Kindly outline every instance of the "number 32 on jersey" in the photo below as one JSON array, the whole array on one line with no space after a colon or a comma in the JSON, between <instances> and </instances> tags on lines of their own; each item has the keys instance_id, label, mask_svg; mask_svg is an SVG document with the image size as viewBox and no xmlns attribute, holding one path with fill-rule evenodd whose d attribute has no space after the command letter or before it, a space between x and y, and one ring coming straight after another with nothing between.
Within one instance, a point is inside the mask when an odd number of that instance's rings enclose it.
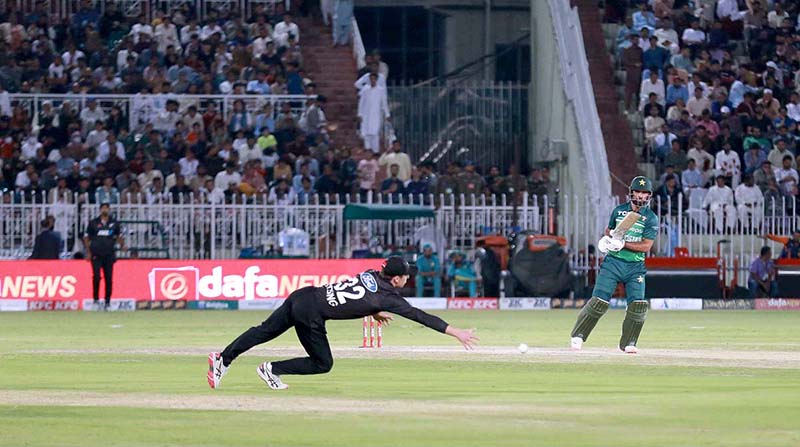
<instances>
[{"instance_id":1,"label":"number 32 on jersey","mask_svg":"<svg viewBox=\"0 0 800 447\"><path fill-rule=\"evenodd\" d=\"M326 288L326 297L328 304L335 307L341 304L345 304L346 300L357 300L363 298L366 292L365 288L359 284L358 276L338 283L329 285Z\"/></svg>"},{"instance_id":2,"label":"number 32 on jersey","mask_svg":"<svg viewBox=\"0 0 800 447\"><path fill-rule=\"evenodd\" d=\"M377 292L377 284L373 276L368 273L363 273L358 277L354 277L338 283L326 286L326 299L328 304L335 307L341 304L345 304L347 300L356 300L361 299L365 296L367 289L372 292Z\"/></svg>"}]
</instances>

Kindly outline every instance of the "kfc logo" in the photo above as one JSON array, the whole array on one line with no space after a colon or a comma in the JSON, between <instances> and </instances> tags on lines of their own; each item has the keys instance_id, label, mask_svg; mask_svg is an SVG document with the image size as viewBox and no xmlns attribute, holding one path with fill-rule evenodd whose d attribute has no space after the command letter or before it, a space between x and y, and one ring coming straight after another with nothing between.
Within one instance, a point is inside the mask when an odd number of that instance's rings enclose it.
<instances>
[{"instance_id":1,"label":"kfc logo","mask_svg":"<svg viewBox=\"0 0 800 447\"><path fill-rule=\"evenodd\" d=\"M498 299L494 298L448 298L447 309L474 310L498 310Z\"/></svg>"},{"instance_id":2,"label":"kfc logo","mask_svg":"<svg viewBox=\"0 0 800 447\"><path fill-rule=\"evenodd\" d=\"M28 300L28 309L31 311L75 311L79 309L79 304L78 300L66 300L62 301L56 300Z\"/></svg>"}]
</instances>

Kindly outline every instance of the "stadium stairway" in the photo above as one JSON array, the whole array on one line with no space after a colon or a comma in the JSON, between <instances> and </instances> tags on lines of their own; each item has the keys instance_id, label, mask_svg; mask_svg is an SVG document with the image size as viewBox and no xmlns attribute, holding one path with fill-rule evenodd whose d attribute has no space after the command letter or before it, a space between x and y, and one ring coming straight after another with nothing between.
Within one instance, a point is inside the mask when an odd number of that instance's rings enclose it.
<instances>
[{"instance_id":1,"label":"stadium stairway","mask_svg":"<svg viewBox=\"0 0 800 447\"><path fill-rule=\"evenodd\" d=\"M610 172L618 180L612 181L612 190L615 195L627 195L627 181L639 173L633 140L629 125L618 107L618 97L615 87L613 62L606 48L600 12L596 0L573 0L572 4L578 7L585 46L593 88L607 154Z\"/></svg>"},{"instance_id":2,"label":"stadium stairway","mask_svg":"<svg viewBox=\"0 0 800 447\"><path fill-rule=\"evenodd\" d=\"M361 144L356 132L356 123L358 102L354 84L357 77L357 70L352 47L341 47L331 48L332 38L331 29L318 20L299 16L296 20L302 32L300 44L305 66L308 72L312 75L319 94L326 97L327 101L324 107L328 123L336 126L336 130L330 132L336 147L360 148Z\"/></svg>"}]
</instances>

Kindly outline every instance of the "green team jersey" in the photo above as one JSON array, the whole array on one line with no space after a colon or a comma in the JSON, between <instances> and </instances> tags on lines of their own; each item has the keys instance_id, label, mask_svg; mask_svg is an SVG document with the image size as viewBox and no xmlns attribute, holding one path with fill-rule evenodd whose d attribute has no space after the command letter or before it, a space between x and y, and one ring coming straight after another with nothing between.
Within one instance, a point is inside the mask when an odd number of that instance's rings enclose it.
<instances>
[{"instance_id":1,"label":"green team jersey","mask_svg":"<svg viewBox=\"0 0 800 447\"><path fill-rule=\"evenodd\" d=\"M659 224L658 216L648 207L641 207L638 212L641 216L625 234L623 239L627 242L639 242L645 239L650 239L655 240L658 234ZM609 252L608 255L627 262L643 262L647 254L640 252L636 252L624 248L617 252ZM611 231L617 226L632 209L630 202L615 207L609 221L608 227Z\"/></svg>"}]
</instances>

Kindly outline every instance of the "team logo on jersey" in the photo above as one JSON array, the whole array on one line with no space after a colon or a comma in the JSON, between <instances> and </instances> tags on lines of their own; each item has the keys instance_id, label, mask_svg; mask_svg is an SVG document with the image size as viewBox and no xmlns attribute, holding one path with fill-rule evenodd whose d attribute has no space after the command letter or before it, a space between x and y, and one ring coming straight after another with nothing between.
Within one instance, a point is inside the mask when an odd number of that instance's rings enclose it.
<instances>
[{"instance_id":1,"label":"team logo on jersey","mask_svg":"<svg viewBox=\"0 0 800 447\"><path fill-rule=\"evenodd\" d=\"M360 274L360 279L362 283L370 292L375 293L378 289L378 285L376 279L369 273L365 272Z\"/></svg>"}]
</instances>

